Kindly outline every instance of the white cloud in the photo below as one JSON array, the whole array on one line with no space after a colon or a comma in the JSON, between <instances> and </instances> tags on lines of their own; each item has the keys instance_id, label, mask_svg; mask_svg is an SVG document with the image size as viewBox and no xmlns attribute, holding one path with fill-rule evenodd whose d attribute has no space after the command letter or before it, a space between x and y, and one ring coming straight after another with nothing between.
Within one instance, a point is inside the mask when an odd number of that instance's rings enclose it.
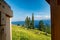
<instances>
[{"instance_id":1,"label":"white cloud","mask_svg":"<svg viewBox=\"0 0 60 40\"><path fill-rule=\"evenodd\" d=\"M50 19L50 15L35 15L34 19L35 17L35 20L43 20Z\"/></svg>"},{"instance_id":2,"label":"white cloud","mask_svg":"<svg viewBox=\"0 0 60 40\"><path fill-rule=\"evenodd\" d=\"M45 17L46 19L50 19L50 15L46 15Z\"/></svg>"}]
</instances>

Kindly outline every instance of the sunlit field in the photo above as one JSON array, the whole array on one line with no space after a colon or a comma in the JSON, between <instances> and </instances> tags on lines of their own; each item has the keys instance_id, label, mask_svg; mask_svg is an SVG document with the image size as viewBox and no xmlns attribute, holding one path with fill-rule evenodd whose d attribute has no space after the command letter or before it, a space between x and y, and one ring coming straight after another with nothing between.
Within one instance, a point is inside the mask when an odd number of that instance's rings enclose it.
<instances>
[{"instance_id":1,"label":"sunlit field","mask_svg":"<svg viewBox=\"0 0 60 40\"><path fill-rule=\"evenodd\" d=\"M35 29L33 30L34 29L29 29L19 26L14 25L12 28L12 40L51 40L51 34L45 35L45 32L40 31Z\"/></svg>"}]
</instances>

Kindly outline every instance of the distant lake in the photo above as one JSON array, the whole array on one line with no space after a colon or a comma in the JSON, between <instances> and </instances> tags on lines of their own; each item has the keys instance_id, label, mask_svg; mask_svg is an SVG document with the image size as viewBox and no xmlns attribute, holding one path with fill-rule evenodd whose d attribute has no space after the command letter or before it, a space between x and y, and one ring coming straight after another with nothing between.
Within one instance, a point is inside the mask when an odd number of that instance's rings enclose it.
<instances>
[{"instance_id":1,"label":"distant lake","mask_svg":"<svg viewBox=\"0 0 60 40\"><path fill-rule=\"evenodd\" d=\"M16 22L12 22L12 24L17 25L18 24L22 25L25 24L25 21L14 21ZM44 24L52 25L51 24L51 20L43 20ZM40 20L35 20L34 23L34 25L38 27L39 21Z\"/></svg>"}]
</instances>

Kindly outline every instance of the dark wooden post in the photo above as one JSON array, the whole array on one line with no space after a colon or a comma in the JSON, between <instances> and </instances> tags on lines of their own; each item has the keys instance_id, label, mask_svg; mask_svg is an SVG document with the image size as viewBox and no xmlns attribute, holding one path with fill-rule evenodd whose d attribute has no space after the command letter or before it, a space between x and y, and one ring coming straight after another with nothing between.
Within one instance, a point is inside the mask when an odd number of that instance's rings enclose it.
<instances>
[{"instance_id":1,"label":"dark wooden post","mask_svg":"<svg viewBox=\"0 0 60 40\"><path fill-rule=\"evenodd\" d=\"M52 29L51 33L52 31L52 40L60 40L60 0L45 0L50 4L51 14L51 31Z\"/></svg>"}]
</instances>

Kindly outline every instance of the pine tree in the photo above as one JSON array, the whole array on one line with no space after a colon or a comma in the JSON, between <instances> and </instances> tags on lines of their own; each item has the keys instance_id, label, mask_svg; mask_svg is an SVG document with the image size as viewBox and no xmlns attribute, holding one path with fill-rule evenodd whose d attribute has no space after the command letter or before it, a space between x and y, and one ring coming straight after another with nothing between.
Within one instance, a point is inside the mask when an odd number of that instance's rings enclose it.
<instances>
[{"instance_id":1,"label":"pine tree","mask_svg":"<svg viewBox=\"0 0 60 40\"><path fill-rule=\"evenodd\" d=\"M28 15L25 20L25 24L27 28L29 24L28 21Z\"/></svg>"},{"instance_id":2,"label":"pine tree","mask_svg":"<svg viewBox=\"0 0 60 40\"><path fill-rule=\"evenodd\" d=\"M25 24L27 28L34 29L34 14L32 12L32 20L29 19L31 18L27 16L25 20Z\"/></svg>"},{"instance_id":3,"label":"pine tree","mask_svg":"<svg viewBox=\"0 0 60 40\"><path fill-rule=\"evenodd\" d=\"M39 27L37 28L41 31L45 31L44 23L41 19L39 22Z\"/></svg>"},{"instance_id":4,"label":"pine tree","mask_svg":"<svg viewBox=\"0 0 60 40\"><path fill-rule=\"evenodd\" d=\"M32 21L31 26L32 24L32 29L34 29L34 14L32 12Z\"/></svg>"},{"instance_id":5,"label":"pine tree","mask_svg":"<svg viewBox=\"0 0 60 40\"><path fill-rule=\"evenodd\" d=\"M28 27L30 30L30 23L31 21L29 16L28 21Z\"/></svg>"},{"instance_id":6,"label":"pine tree","mask_svg":"<svg viewBox=\"0 0 60 40\"><path fill-rule=\"evenodd\" d=\"M25 20L25 24L27 28L30 28L30 17L27 16Z\"/></svg>"},{"instance_id":7,"label":"pine tree","mask_svg":"<svg viewBox=\"0 0 60 40\"><path fill-rule=\"evenodd\" d=\"M47 33L51 34L51 26L48 24L46 24L47 30L46 28L46 33Z\"/></svg>"}]
</instances>

